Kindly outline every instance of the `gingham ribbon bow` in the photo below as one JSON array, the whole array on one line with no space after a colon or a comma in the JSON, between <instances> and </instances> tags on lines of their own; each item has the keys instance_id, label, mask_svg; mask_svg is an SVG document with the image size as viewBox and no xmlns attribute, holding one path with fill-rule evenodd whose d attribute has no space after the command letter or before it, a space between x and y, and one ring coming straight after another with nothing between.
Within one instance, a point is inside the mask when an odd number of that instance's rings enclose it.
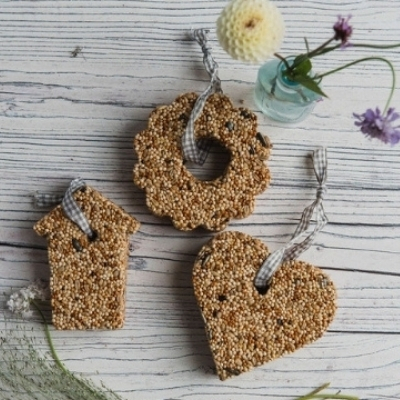
<instances>
[{"instance_id":1,"label":"gingham ribbon bow","mask_svg":"<svg viewBox=\"0 0 400 400\"><path fill-rule=\"evenodd\" d=\"M86 186L85 182L79 178L72 180L69 187L63 196L50 194L38 193L35 194L35 203L39 206L43 207L61 203L61 205L66 216L71 220L78 225L81 230L90 238L92 238L94 234L93 230L91 229L88 221L86 217L78 205L72 195L78 190Z\"/></svg>"},{"instance_id":2,"label":"gingham ribbon bow","mask_svg":"<svg viewBox=\"0 0 400 400\"><path fill-rule=\"evenodd\" d=\"M197 118L199 117L208 98L213 92L222 92L221 86L221 82L218 76L218 65L213 58L211 54L211 48L207 40L208 30L200 29L190 31L191 33L192 39L196 40L201 47L203 52L203 63L207 72L210 76L210 84L206 89L197 99L191 113L184 133L181 140L183 153L185 159L201 165L204 163L208 154L209 146L207 146L205 141L199 141L201 142L196 144L194 132L194 125Z\"/></svg>"},{"instance_id":3,"label":"gingham ribbon bow","mask_svg":"<svg viewBox=\"0 0 400 400\"><path fill-rule=\"evenodd\" d=\"M287 261L295 259L303 252L310 247L319 231L327 224L328 220L324 211L322 202L326 191L327 169L327 153L325 148L319 148L313 152L312 157L315 174L319 184L316 195L316 200L304 210L300 221L290 241L282 248L270 254L264 262L257 273L254 282L255 286L261 291L268 288L269 282L272 277L281 264ZM307 234L314 212L316 217L314 230ZM300 242L298 241L305 236L304 240Z\"/></svg>"}]
</instances>

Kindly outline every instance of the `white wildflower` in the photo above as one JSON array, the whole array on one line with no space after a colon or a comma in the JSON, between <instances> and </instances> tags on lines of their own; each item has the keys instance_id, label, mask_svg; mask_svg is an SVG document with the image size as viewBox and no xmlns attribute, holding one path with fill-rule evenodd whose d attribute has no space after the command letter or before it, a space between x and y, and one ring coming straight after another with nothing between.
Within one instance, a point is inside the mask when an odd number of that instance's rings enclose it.
<instances>
[{"instance_id":1,"label":"white wildflower","mask_svg":"<svg viewBox=\"0 0 400 400\"><path fill-rule=\"evenodd\" d=\"M273 3L268 0L231 0L222 11L217 21L217 33L218 39L222 47L232 58L244 61L256 63L264 61L273 55L279 48L283 39L284 33L284 22L281 14L279 10Z\"/></svg>"},{"instance_id":2,"label":"white wildflower","mask_svg":"<svg viewBox=\"0 0 400 400\"><path fill-rule=\"evenodd\" d=\"M42 281L38 280L31 284L27 287L23 288L18 291L11 294L10 298L7 303L9 310L14 313L20 314L24 317L29 317L32 315L31 304L32 300L39 300L44 301L48 296L48 287Z\"/></svg>"}]
</instances>

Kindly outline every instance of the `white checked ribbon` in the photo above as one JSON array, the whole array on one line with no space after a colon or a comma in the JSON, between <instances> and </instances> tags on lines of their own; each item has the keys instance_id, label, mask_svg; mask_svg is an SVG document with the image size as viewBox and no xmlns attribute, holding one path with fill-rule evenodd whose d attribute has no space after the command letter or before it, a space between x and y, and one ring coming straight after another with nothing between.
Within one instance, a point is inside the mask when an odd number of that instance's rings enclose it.
<instances>
[{"instance_id":1,"label":"white checked ribbon","mask_svg":"<svg viewBox=\"0 0 400 400\"><path fill-rule=\"evenodd\" d=\"M90 227L89 223L86 217L78 205L72 195L78 190L82 188L86 187L86 183L79 178L72 180L69 187L63 196L50 194L38 193L34 194L35 202L38 206L43 207L61 203L61 205L66 216L76 224L77 224L82 231L90 238L94 237L95 233Z\"/></svg>"},{"instance_id":2,"label":"white checked ribbon","mask_svg":"<svg viewBox=\"0 0 400 400\"><path fill-rule=\"evenodd\" d=\"M282 248L270 254L259 269L254 280L254 284L259 291L264 291L268 288L270 280L281 264L287 261L295 259L303 252L310 247L319 231L327 224L328 220L325 213L322 202L326 191L327 169L327 152L325 148L319 148L312 153L313 167L319 185L317 189L316 200L304 210L300 221L290 241ZM314 212L315 214L314 231L307 232L310 226ZM298 241L305 236L304 240L300 242Z\"/></svg>"},{"instance_id":3,"label":"white checked ribbon","mask_svg":"<svg viewBox=\"0 0 400 400\"><path fill-rule=\"evenodd\" d=\"M211 54L211 48L207 39L208 30L202 29L191 30L191 35L192 39L196 40L201 47L203 52L203 63L207 72L210 76L210 84L206 89L197 99L191 113L184 133L182 137L182 146L183 154L185 159L201 165L204 163L208 154L209 147L204 140L199 143L196 143L194 132L194 125L196 120L200 115L207 100L210 95L215 92L222 92L221 86L221 82L218 76L218 65L213 58Z\"/></svg>"}]
</instances>

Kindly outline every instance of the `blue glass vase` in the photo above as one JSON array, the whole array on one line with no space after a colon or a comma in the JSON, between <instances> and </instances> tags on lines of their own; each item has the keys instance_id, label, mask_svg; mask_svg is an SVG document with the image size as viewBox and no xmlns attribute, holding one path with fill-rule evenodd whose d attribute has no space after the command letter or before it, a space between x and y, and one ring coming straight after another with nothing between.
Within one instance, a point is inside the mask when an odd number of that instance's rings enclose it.
<instances>
[{"instance_id":1,"label":"blue glass vase","mask_svg":"<svg viewBox=\"0 0 400 400\"><path fill-rule=\"evenodd\" d=\"M317 101L322 100L320 95L289 79L283 76L282 72L285 68L284 63L277 59L273 59L264 64L259 70L256 83L254 96L257 107L265 114L269 117L280 122L293 123L304 120L312 111ZM293 61L294 57L286 59L289 63Z\"/></svg>"}]
</instances>

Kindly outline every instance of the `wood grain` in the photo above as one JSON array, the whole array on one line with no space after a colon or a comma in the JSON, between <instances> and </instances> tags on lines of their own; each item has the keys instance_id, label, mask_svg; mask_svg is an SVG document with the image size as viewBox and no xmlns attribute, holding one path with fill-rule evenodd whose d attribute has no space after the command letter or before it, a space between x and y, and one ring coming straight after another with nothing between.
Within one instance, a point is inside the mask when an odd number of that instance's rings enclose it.
<instances>
[{"instance_id":1,"label":"wood grain","mask_svg":"<svg viewBox=\"0 0 400 400\"><path fill-rule=\"evenodd\" d=\"M0 3L1 72L0 116L0 292L6 294L36 278L49 279L46 244L31 228L47 211L33 207L32 194L36 191L61 191L78 175L141 221L141 231L132 237L128 281L126 328L113 332L52 332L56 346L67 368L103 382L126 399L155 400L181 400L292 399L329 380L333 389L356 394L365 400L400 399L400 245L400 149L366 139L353 124L352 113L384 105L391 85L388 67L379 63L360 64L323 80L328 96L304 123L285 125L269 120L256 110L251 97L258 66L235 61L225 54L215 39L215 20L226 1L194 0L186 3L178 0L114 1L10 1ZM196 254L212 234L203 230L184 232L175 230L167 219L154 218L145 207L145 195L132 184L132 170L136 160L132 145L135 134L144 129L150 111L158 105L171 103L179 94L191 91L200 92L208 85L199 48L188 39L187 31L199 27L210 28L214 56L219 63L223 89L234 101L258 112L260 131L268 135L274 145L269 165L273 178L270 188L257 198L255 213L248 218L232 222L228 229L241 231L259 238L274 251L289 240L303 210L315 197L315 181L309 156L315 146L327 146L329 154L328 192L324 205L330 222L301 259L322 267L332 277L338 289L338 313L327 334L315 344L222 384L216 377L199 312L192 292L191 271ZM281 53L287 55L302 51L304 35L313 46L328 38L337 15L353 14L354 41L375 43L400 41L400 13L397 0L304 1L276 0L285 18L287 30ZM319 72L373 52L355 48L328 55L314 64ZM400 52L385 50L378 53L391 59L395 68L400 72ZM201 172L222 167L215 158ZM393 105L399 104L400 92L395 93Z\"/></svg>"}]
</instances>

